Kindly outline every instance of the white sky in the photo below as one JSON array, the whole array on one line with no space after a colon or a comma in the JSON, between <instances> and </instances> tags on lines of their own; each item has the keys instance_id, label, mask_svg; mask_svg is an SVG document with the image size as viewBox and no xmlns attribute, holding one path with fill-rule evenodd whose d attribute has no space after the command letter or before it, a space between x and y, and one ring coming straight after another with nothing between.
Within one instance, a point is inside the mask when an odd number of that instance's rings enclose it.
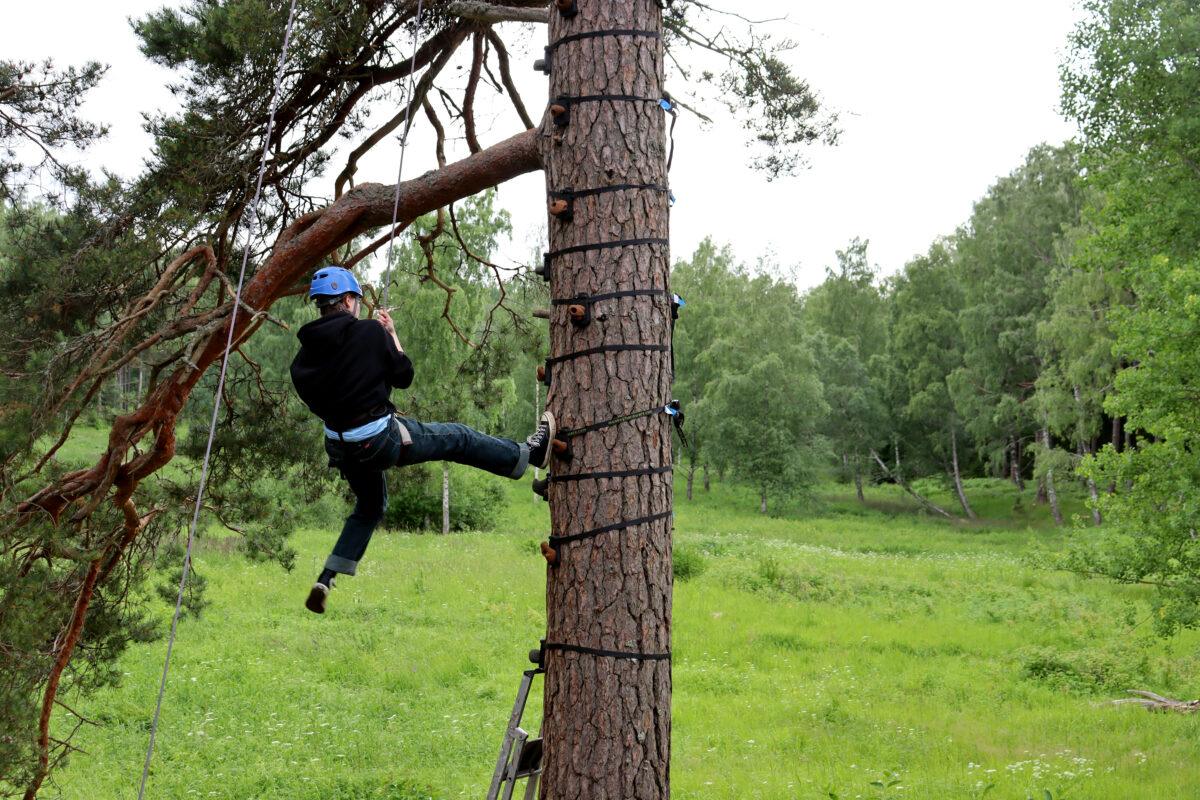
<instances>
[{"instance_id":1,"label":"white sky","mask_svg":"<svg viewBox=\"0 0 1200 800\"><path fill-rule=\"evenodd\" d=\"M791 0L773 3L718 0L714 3L751 16L787 14L790 20L770 23L769 30L798 44L785 57L841 116L842 137L839 146L809 148L811 168L773 182L748 169L743 132L728 121L708 129L684 111L677 125L671 183L677 202L672 213L672 257L686 257L706 234L732 246L739 259L752 264L765 255L804 288L819 283L841 249L856 235L870 240L869 258L887 275L967 220L973 204L997 178L1017 168L1029 148L1041 142L1060 143L1075 132L1057 113L1059 60L1079 13L1071 0L1009 0L1003 4L967 0L848 0L838 3ZM60 66L94 59L113 65L85 108L88 117L111 124L110 138L86 154L87 163L131 176L150 146L140 113L174 105L165 85L172 75L142 59L127 21L162 5L148 0L55 0L52 25L45 18L47 6L23 3L7 10L0 32L0 52L5 58L54 59ZM518 231L503 255L520 262L537 246L545 218L543 179L539 172L501 187L500 204L511 211ZM545 78L531 68L532 56L514 55L513 69L532 114L544 106ZM394 182L399 153L395 146L360 167L359 181ZM431 150L414 131L405 165L406 180L432 166ZM485 146L518 131L510 118L499 118L480 134ZM541 46L542 32L523 37ZM718 117L720 108L702 109Z\"/></svg>"}]
</instances>

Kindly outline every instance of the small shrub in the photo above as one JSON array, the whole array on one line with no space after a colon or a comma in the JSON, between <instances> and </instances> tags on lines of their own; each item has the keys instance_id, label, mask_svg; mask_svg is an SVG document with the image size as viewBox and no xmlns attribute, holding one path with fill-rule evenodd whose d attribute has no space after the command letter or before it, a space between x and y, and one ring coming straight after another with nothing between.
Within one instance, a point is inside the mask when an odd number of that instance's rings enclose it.
<instances>
[{"instance_id":1,"label":"small shrub","mask_svg":"<svg viewBox=\"0 0 1200 800\"><path fill-rule=\"evenodd\" d=\"M440 529L442 513L442 477L440 464L413 465L387 471L389 501L383 524L386 528L405 530L421 530L428 526ZM488 530L493 526L496 516L495 511L504 501L504 493L497 477L471 469L450 467L450 527L452 531L473 530Z\"/></svg>"},{"instance_id":2,"label":"small shrub","mask_svg":"<svg viewBox=\"0 0 1200 800\"><path fill-rule=\"evenodd\" d=\"M1050 647L1024 647L1018 654L1021 661L1021 677L1057 688L1083 692L1116 692L1138 687L1150 681L1150 660L1129 645L1118 645L1109 650L1090 649L1086 650L1060 651Z\"/></svg>"},{"instance_id":3,"label":"small shrub","mask_svg":"<svg viewBox=\"0 0 1200 800\"><path fill-rule=\"evenodd\" d=\"M703 573L707 565L705 558L699 550L686 546L675 546L673 553L673 573L675 581L686 581L696 577Z\"/></svg>"}]
</instances>

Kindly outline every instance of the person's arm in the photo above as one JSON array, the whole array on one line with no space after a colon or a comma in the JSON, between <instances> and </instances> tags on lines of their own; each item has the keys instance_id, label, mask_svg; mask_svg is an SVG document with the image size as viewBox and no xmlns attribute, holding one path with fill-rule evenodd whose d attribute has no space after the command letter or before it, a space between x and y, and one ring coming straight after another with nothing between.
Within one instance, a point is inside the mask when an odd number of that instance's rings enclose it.
<instances>
[{"instance_id":1,"label":"person's arm","mask_svg":"<svg viewBox=\"0 0 1200 800\"><path fill-rule=\"evenodd\" d=\"M412 361L404 351L400 343L394 327L394 323L390 315L386 310L380 309L377 313L376 318L390 338L390 342L396 347L390 358L391 364L386 370L389 376L387 379L390 385L402 389L406 389L412 384L414 373Z\"/></svg>"}]
</instances>

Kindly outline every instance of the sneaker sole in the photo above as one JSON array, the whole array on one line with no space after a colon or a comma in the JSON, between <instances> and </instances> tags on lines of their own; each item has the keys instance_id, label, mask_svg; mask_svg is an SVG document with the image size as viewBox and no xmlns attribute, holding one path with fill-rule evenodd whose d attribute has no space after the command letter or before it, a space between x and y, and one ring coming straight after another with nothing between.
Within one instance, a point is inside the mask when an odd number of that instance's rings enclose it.
<instances>
[{"instance_id":1,"label":"sneaker sole","mask_svg":"<svg viewBox=\"0 0 1200 800\"><path fill-rule=\"evenodd\" d=\"M312 588L305 602L305 607L314 613L321 614L325 612L326 599L330 590L322 584L316 583Z\"/></svg>"}]
</instances>

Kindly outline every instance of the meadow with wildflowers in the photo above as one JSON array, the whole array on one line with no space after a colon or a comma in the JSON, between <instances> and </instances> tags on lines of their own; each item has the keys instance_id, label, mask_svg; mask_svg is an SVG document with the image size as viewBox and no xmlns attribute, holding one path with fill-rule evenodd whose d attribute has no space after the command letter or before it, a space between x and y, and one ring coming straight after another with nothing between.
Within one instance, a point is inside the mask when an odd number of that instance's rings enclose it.
<instances>
[{"instance_id":1,"label":"meadow with wildflowers","mask_svg":"<svg viewBox=\"0 0 1200 800\"><path fill-rule=\"evenodd\" d=\"M1032 546L1058 547L1064 534L1046 524L1047 510L1019 504L1003 484L974 487L992 521L966 527L923 516L889 487L874 488L865 507L831 488L815 508L798 506L779 517L764 517L738 488L717 484L690 503L677 494L672 795L685 800L768 798L986 798L990 800L1171 799L1200 795L1200 719L1110 704L1130 689L1147 689L1186 699L1197 696L1200 637L1190 633L1165 641L1152 635L1147 591L1037 569L1024 558ZM297 531L297 570L248 561L220 536L201 539L195 567L207 581L208 609L180 624L151 766L147 797L419 800L485 796L527 653L544 632L544 563L536 548L548 531L547 509L517 484L493 531L448 536L378 533L357 577L340 582L323 617L305 612L301 601L333 535L328 531ZM62 798L136 798L166 649L162 641L135 647L122 659L123 683L76 709L92 720L75 738L82 750L57 777ZM540 682L526 710L526 728L539 719Z\"/></svg>"}]
</instances>

